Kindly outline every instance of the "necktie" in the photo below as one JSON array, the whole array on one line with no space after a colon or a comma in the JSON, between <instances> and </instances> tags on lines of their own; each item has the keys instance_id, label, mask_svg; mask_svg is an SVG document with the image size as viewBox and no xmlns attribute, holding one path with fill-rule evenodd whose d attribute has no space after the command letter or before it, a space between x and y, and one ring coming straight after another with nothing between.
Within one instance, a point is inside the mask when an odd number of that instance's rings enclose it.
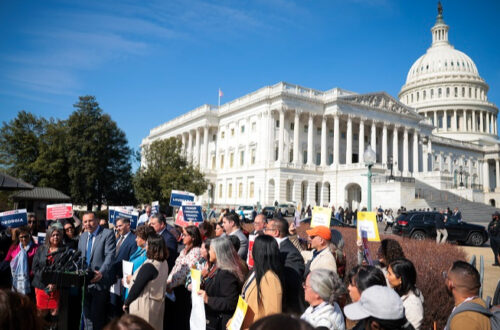
<instances>
[{"instance_id":1,"label":"necktie","mask_svg":"<svg viewBox=\"0 0 500 330\"><path fill-rule=\"evenodd\" d=\"M87 266L91 265L90 264L91 255L92 249L92 240L94 235L89 233L89 236L87 244L86 259Z\"/></svg>"},{"instance_id":2,"label":"necktie","mask_svg":"<svg viewBox=\"0 0 500 330\"><path fill-rule=\"evenodd\" d=\"M124 237L125 236L121 235L118 241L116 248L116 254L118 254L120 248L123 242L124 238Z\"/></svg>"}]
</instances>

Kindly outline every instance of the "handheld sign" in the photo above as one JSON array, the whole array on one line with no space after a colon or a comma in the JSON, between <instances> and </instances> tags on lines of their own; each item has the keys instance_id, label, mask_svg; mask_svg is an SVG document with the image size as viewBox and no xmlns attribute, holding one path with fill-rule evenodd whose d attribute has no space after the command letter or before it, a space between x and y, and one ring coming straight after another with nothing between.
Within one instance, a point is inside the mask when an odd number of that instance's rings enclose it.
<instances>
[{"instance_id":1,"label":"handheld sign","mask_svg":"<svg viewBox=\"0 0 500 330\"><path fill-rule=\"evenodd\" d=\"M373 260L372 260L368 246L368 241L367 232L363 230L361 232L363 249L364 251L364 255L366 260L369 265L373 266Z\"/></svg>"},{"instance_id":2,"label":"handheld sign","mask_svg":"<svg viewBox=\"0 0 500 330\"><path fill-rule=\"evenodd\" d=\"M35 242L39 245L43 245L45 241L46 237L46 233L38 232L37 237L37 242Z\"/></svg>"},{"instance_id":3,"label":"handheld sign","mask_svg":"<svg viewBox=\"0 0 500 330\"><path fill-rule=\"evenodd\" d=\"M247 262L249 269L252 269L254 265L254 260L252 254L253 246L257 235L249 235L248 240L249 240L249 244L247 256Z\"/></svg>"},{"instance_id":4,"label":"handheld sign","mask_svg":"<svg viewBox=\"0 0 500 330\"><path fill-rule=\"evenodd\" d=\"M247 311L248 305L242 297L240 294L238 301L237 306L237 307L229 325L228 329L233 330L240 330L245 317Z\"/></svg>"},{"instance_id":5,"label":"handheld sign","mask_svg":"<svg viewBox=\"0 0 500 330\"><path fill-rule=\"evenodd\" d=\"M129 208L117 207L109 207L108 212L108 218L110 223L115 224L117 218L125 218L130 220L130 224L132 229L135 229L137 225L139 214L139 212L137 211L130 210Z\"/></svg>"},{"instance_id":6,"label":"handheld sign","mask_svg":"<svg viewBox=\"0 0 500 330\"><path fill-rule=\"evenodd\" d=\"M203 222L202 209L200 205L182 205L177 214L175 224L182 226L187 226L191 222L197 226Z\"/></svg>"},{"instance_id":7,"label":"handheld sign","mask_svg":"<svg viewBox=\"0 0 500 330\"><path fill-rule=\"evenodd\" d=\"M46 220L55 220L67 218L71 218L73 215L72 203L67 203L69 204L57 204L47 205L46 210Z\"/></svg>"},{"instance_id":8,"label":"handheld sign","mask_svg":"<svg viewBox=\"0 0 500 330\"><path fill-rule=\"evenodd\" d=\"M312 213L312 217L310 227L312 228L316 226L324 226L328 228L330 228L331 216L332 211L330 208L326 208L315 206L314 205Z\"/></svg>"},{"instance_id":9,"label":"handheld sign","mask_svg":"<svg viewBox=\"0 0 500 330\"><path fill-rule=\"evenodd\" d=\"M201 271L193 268L189 271L191 272L192 286L191 290L195 292L197 292L200 290L201 278Z\"/></svg>"},{"instance_id":10,"label":"handheld sign","mask_svg":"<svg viewBox=\"0 0 500 330\"><path fill-rule=\"evenodd\" d=\"M193 202L195 197L195 194L189 192L174 190L172 190L170 198L170 206L175 206L179 207L183 205L183 202L187 201L189 202Z\"/></svg>"},{"instance_id":11,"label":"handheld sign","mask_svg":"<svg viewBox=\"0 0 500 330\"><path fill-rule=\"evenodd\" d=\"M364 231L366 232L366 237L368 241L380 242L380 239L376 217L376 212L357 212L357 238L358 240L362 238L361 232Z\"/></svg>"},{"instance_id":12,"label":"handheld sign","mask_svg":"<svg viewBox=\"0 0 500 330\"><path fill-rule=\"evenodd\" d=\"M152 214L159 214L160 212L159 201L155 201L151 203Z\"/></svg>"},{"instance_id":13,"label":"handheld sign","mask_svg":"<svg viewBox=\"0 0 500 330\"><path fill-rule=\"evenodd\" d=\"M16 209L18 210L13 210L0 213L0 224L5 227L8 227L15 228L27 225L27 210L25 209Z\"/></svg>"}]
</instances>

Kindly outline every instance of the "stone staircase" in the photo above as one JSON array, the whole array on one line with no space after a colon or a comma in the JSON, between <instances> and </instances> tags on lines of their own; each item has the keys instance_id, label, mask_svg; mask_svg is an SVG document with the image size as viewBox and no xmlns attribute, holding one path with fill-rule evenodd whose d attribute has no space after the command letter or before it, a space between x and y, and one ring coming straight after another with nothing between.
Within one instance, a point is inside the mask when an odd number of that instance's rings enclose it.
<instances>
[{"instance_id":1,"label":"stone staircase","mask_svg":"<svg viewBox=\"0 0 500 330\"><path fill-rule=\"evenodd\" d=\"M479 223L486 226L491 220L491 215L495 212L500 210L499 208L496 208L483 203L473 202L462 197L445 190L439 190L419 180L415 180L415 184L416 198L407 203L405 206L407 210L420 209L435 208L439 210L441 208L445 209L448 207L453 210L456 206L461 211L463 220L472 223Z\"/></svg>"}]
</instances>

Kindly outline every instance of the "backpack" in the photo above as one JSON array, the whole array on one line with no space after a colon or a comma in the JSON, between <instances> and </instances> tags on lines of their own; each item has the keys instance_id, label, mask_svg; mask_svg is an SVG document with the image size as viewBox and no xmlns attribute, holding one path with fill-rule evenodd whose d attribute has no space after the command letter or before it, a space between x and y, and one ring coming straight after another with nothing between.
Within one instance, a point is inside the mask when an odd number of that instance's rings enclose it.
<instances>
[{"instance_id":1,"label":"backpack","mask_svg":"<svg viewBox=\"0 0 500 330\"><path fill-rule=\"evenodd\" d=\"M494 307L491 310L476 303L467 302L463 304L458 307L453 311L448 319L445 329L449 330L450 328L451 321L456 314L467 311L471 311L479 313L489 317L491 325L491 330L500 330L500 309Z\"/></svg>"}]
</instances>

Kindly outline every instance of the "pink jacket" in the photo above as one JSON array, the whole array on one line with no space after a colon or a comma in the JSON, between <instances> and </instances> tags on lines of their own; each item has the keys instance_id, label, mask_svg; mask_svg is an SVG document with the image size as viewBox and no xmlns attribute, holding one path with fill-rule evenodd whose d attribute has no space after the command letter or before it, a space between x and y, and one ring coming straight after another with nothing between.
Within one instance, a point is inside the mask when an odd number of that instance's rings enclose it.
<instances>
[{"instance_id":1,"label":"pink jacket","mask_svg":"<svg viewBox=\"0 0 500 330\"><path fill-rule=\"evenodd\" d=\"M30 273L30 277L33 277L32 266L33 259L36 252L38 248L38 246L36 243L32 242L32 244L29 250L28 251L28 261ZM15 245L11 245L4 260L10 263L10 261L14 259L20 251L20 249L19 244Z\"/></svg>"}]
</instances>

